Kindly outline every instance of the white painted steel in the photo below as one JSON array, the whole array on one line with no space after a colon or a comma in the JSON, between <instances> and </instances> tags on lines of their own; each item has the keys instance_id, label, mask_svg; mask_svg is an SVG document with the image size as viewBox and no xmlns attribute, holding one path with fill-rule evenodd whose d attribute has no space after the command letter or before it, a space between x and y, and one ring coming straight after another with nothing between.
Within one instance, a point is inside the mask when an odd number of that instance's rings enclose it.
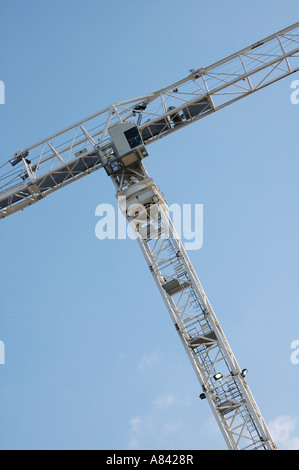
<instances>
[{"instance_id":1,"label":"white painted steel","mask_svg":"<svg viewBox=\"0 0 299 470\"><path fill-rule=\"evenodd\" d=\"M151 272L199 381L203 392L208 402L229 449L234 450L275 450L276 446L239 366L186 252L169 217L167 203L151 178L144 171L145 179L117 193L117 196L121 202L120 206L131 225L135 227L138 242ZM217 373L223 377L219 380L214 379ZM143 230L148 226L150 231Z\"/></svg>"},{"instance_id":2,"label":"white painted steel","mask_svg":"<svg viewBox=\"0 0 299 470\"><path fill-rule=\"evenodd\" d=\"M229 449L252 449L272 450L276 447L240 368L182 244L168 215L168 208L163 196L149 177L141 161L148 154L142 144L127 155L115 155L108 129L117 123L136 122L145 146L259 90L299 70L299 22L289 27L254 44L208 67L194 70L186 77L161 90L133 99L113 104L102 110L15 154L7 163L0 166L0 219L35 203L49 194L103 167L114 183L121 208L130 222L137 228L138 242L202 388L202 396L208 401Z\"/></svg>"},{"instance_id":3,"label":"white painted steel","mask_svg":"<svg viewBox=\"0 0 299 470\"><path fill-rule=\"evenodd\" d=\"M253 44L210 66L192 71L188 76L160 90L132 99L112 104L104 109L24 149L23 152L29 152L29 164L23 159L20 164L12 168L10 160L0 167L0 219L36 202L50 193L91 172L102 167L101 156L111 151L111 140L108 133L109 127L120 121L132 121L138 123L145 145L149 144L172 133L261 89L299 70L299 22ZM93 162L93 166L86 165L85 171L73 172L72 168L78 161L78 151L83 151L88 155L98 154L99 160ZM47 181L46 176L50 176L50 186L41 186L40 182ZM25 189L20 191L19 186L25 174ZM63 174L64 178L55 178L59 172Z\"/></svg>"}]
</instances>

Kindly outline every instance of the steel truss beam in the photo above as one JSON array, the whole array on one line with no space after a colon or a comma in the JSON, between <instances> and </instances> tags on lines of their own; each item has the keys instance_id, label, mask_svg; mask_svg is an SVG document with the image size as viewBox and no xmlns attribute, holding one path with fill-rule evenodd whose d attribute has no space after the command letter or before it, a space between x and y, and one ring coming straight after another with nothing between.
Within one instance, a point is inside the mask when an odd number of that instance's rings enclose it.
<instances>
[{"instance_id":1,"label":"steel truss beam","mask_svg":"<svg viewBox=\"0 0 299 470\"><path fill-rule=\"evenodd\" d=\"M202 388L201 398L206 398L212 410L229 449L234 450L275 450L276 446L270 434L244 377L244 372L240 368L197 276L189 258L175 230L168 213L168 208L164 198L144 169L144 179L125 189L119 188L117 195L121 209L136 232L138 242L155 281Z\"/></svg>"},{"instance_id":2,"label":"steel truss beam","mask_svg":"<svg viewBox=\"0 0 299 470\"><path fill-rule=\"evenodd\" d=\"M6 163L0 166L0 218L3 218L36 202L51 193L102 167L102 159L112 152L111 141L108 133L109 127L117 122L134 121L138 124L145 145L170 134L283 78L299 70L299 22L256 43L208 67L192 70L188 76L160 90L134 99L116 103L56 133L17 153Z\"/></svg>"}]
</instances>

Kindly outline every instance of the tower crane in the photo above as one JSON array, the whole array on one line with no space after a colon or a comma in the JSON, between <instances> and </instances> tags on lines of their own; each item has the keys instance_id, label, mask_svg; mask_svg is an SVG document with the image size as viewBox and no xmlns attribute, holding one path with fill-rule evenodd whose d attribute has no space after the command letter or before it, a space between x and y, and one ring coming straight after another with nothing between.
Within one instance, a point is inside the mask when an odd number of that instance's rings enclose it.
<instances>
[{"instance_id":1,"label":"tower crane","mask_svg":"<svg viewBox=\"0 0 299 470\"><path fill-rule=\"evenodd\" d=\"M149 156L148 148L150 144L175 132L299 70L299 22L290 26L239 51L209 66L190 71L188 76L160 90L132 99L115 103L96 113L28 147L18 151L5 163L0 166L0 219L4 218L39 201L48 195L89 174L103 168L114 184L117 198L122 211L135 230L137 240L150 270L202 388L201 398L207 400L229 449L236 450L275 450L276 446L245 379L246 369L241 370L188 256L174 228L164 196L146 170L143 160Z\"/></svg>"}]
</instances>

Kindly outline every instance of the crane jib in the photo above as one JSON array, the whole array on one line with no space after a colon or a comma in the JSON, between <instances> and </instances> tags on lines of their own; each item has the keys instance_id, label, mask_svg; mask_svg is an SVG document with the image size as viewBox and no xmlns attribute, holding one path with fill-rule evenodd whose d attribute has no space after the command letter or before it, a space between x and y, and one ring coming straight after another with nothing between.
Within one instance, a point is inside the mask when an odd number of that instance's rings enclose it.
<instances>
[{"instance_id":1,"label":"crane jib","mask_svg":"<svg viewBox=\"0 0 299 470\"><path fill-rule=\"evenodd\" d=\"M75 180L87 174L101 166L101 161L98 155L88 155L78 158L77 160L59 168L59 170L56 170L34 181L34 183L30 182L20 185L18 189L14 190L6 199L0 199L0 209L4 209L14 204L23 200L26 200L27 204L25 205L30 205L36 202L35 198L39 199L42 194L66 184L70 180Z\"/></svg>"},{"instance_id":2,"label":"crane jib","mask_svg":"<svg viewBox=\"0 0 299 470\"><path fill-rule=\"evenodd\" d=\"M0 218L3 218L36 202L52 192L57 190L102 167L102 160L113 158L113 150L108 130L119 122L133 122L138 126L143 143L147 145L213 113L299 70L299 23L296 23L231 55L207 67L191 71L190 75L158 91L133 99L113 104L98 112L17 153L7 162L0 166Z\"/></svg>"},{"instance_id":3,"label":"crane jib","mask_svg":"<svg viewBox=\"0 0 299 470\"><path fill-rule=\"evenodd\" d=\"M150 121L147 126L146 124L142 127L141 132L144 142L147 142L148 140L165 133L173 130L173 124L176 129L189 121L194 118L212 111L214 107L208 97L205 98L189 103L180 107L175 107L174 109L170 109L170 113L169 115L155 121Z\"/></svg>"}]
</instances>

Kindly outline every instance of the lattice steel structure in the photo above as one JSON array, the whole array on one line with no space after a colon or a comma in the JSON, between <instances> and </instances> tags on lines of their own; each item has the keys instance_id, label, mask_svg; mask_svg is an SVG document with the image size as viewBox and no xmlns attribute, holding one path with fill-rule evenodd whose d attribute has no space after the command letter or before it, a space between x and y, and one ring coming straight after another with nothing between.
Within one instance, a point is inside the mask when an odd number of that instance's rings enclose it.
<instances>
[{"instance_id":1,"label":"lattice steel structure","mask_svg":"<svg viewBox=\"0 0 299 470\"><path fill-rule=\"evenodd\" d=\"M131 100L115 103L96 113L18 152L6 163L0 166L0 219L35 203L54 191L102 167L104 155L108 155L112 150L112 143L108 131L109 127L118 122L135 121L140 130L144 144L147 145L213 113L299 70L299 22L256 43L208 67L191 71L190 75L162 89Z\"/></svg>"},{"instance_id":2,"label":"lattice steel structure","mask_svg":"<svg viewBox=\"0 0 299 470\"><path fill-rule=\"evenodd\" d=\"M140 246L152 274L200 383L202 388L201 398L207 399L229 448L233 450L275 450L276 446L264 421L245 379L245 370L241 370L204 291L188 256L176 232L168 213L168 206L163 196L142 166L144 178L130 187L117 193L121 208L134 229Z\"/></svg>"},{"instance_id":3,"label":"lattice steel structure","mask_svg":"<svg viewBox=\"0 0 299 470\"><path fill-rule=\"evenodd\" d=\"M8 162L0 166L0 218L6 217L35 203L51 193L103 167L114 183L121 208L136 231L138 242L201 385L202 389L201 398L206 398L209 403L229 449L253 449L272 450L276 447L245 380L245 370L241 370L237 362L183 246L176 233L168 213L168 208L163 196L147 173L142 161L148 154L147 145L209 115L299 70L299 22L207 67L191 71L187 77L155 92L133 99L113 104L41 141L15 153Z\"/></svg>"}]
</instances>

